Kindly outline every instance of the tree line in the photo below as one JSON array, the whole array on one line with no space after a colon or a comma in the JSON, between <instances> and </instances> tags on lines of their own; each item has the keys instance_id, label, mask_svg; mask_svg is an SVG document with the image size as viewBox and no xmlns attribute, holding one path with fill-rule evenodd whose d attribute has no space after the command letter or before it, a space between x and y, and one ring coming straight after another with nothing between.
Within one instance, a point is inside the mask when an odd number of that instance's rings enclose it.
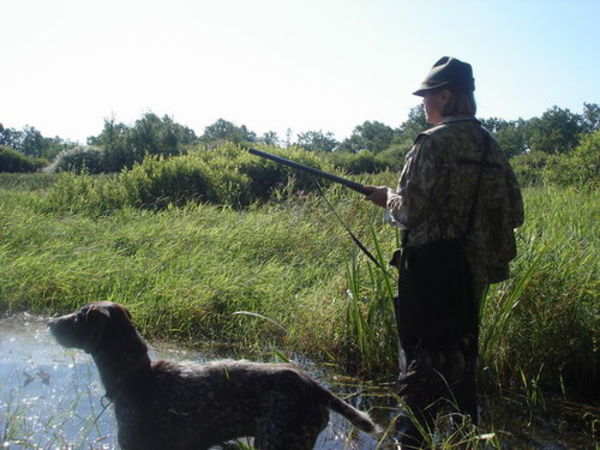
<instances>
[{"instance_id":1,"label":"tree line","mask_svg":"<svg viewBox=\"0 0 600 450\"><path fill-rule=\"evenodd\" d=\"M42 160L59 170L80 170L85 167L89 173L116 172L140 162L148 155L168 157L185 154L191 149L199 147L210 149L227 142L238 144L259 144L283 148L296 147L326 155L340 162L342 168L353 173L378 171L386 168L399 169L416 136L428 127L422 104L409 110L407 119L395 128L378 121L366 121L356 127L348 138L338 142L330 131L308 130L294 135L289 129L284 138L272 130L259 136L244 125L237 125L221 118L205 128L203 134L198 135L190 128L177 123L167 115L162 117L150 112L145 114L132 125L117 122L114 118L106 119L101 133L88 138L85 146L57 137L47 138L30 125L18 130L0 125L0 145L4 153L12 151L37 160L30 170L39 169ZM568 154L578 147L588 135L597 134L600 129L600 104L584 103L581 114L555 105L540 116L529 119L506 120L499 118L480 119L485 127L492 132L508 158L516 158L516 164L534 167L548 164L548 156ZM7 158L5 154L0 160L0 171L10 170L4 162Z\"/></svg>"}]
</instances>

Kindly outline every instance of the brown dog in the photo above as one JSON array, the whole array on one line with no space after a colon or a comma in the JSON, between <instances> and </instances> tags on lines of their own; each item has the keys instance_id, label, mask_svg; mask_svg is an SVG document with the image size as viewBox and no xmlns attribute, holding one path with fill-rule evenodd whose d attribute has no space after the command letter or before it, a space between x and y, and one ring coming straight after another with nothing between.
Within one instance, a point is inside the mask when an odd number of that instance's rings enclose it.
<instances>
[{"instance_id":1,"label":"brown dog","mask_svg":"<svg viewBox=\"0 0 600 450\"><path fill-rule=\"evenodd\" d=\"M80 348L91 354L96 364L108 398L113 401L118 425L118 442L123 449L202 449L240 437L253 436L259 449L312 449L319 433L328 424L328 410L332 409L344 416L359 428L367 432L374 432L376 427L368 416L342 401L310 378L307 374L291 364L263 364L244 361L216 361L205 365L159 361L151 362L147 353L147 347L131 322L128 310L120 304L109 302L96 302L83 307L77 312L50 321L49 326L58 343L66 347Z\"/></svg>"}]
</instances>

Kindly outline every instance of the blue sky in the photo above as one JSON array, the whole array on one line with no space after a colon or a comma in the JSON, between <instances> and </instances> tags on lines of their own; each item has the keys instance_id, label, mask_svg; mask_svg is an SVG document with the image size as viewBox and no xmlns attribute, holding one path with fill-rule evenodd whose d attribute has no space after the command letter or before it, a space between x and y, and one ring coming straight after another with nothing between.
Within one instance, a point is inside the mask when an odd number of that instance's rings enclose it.
<instances>
[{"instance_id":1,"label":"blue sky","mask_svg":"<svg viewBox=\"0 0 600 450\"><path fill-rule=\"evenodd\" d=\"M332 131L340 140L350 135L354 127L367 120L377 120L396 127L406 119L409 109L420 102L412 93L437 58L448 54L473 64L479 116L511 119L536 117L555 104L581 113L583 102L600 103L600 0L447 1L357 0L160 0L1 0L0 33L2 54L0 120L6 127L21 128L28 123L46 135L81 141L100 132L106 117L130 124L147 111L169 116L199 133L220 117L261 134L272 129L283 138L288 127L295 134L308 130Z\"/></svg>"}]
</instances>

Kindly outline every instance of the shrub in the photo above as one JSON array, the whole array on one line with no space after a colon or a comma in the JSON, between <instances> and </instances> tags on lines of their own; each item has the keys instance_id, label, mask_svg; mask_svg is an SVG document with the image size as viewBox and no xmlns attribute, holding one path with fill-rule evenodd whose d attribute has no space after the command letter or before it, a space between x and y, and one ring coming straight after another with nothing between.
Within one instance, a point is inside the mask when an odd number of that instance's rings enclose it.
<instances>
[{"instance_id":1,"label":"shrub","mask_svg":"<svg viewBox=\"0 0 600 450\"><path fill-rule=\"evenodd\" d=\"M277 189L285 189L290 192L303 191L310 191L315 189L315 183L312 175L292 169L288 167L250 154L238 149L238 155L232 164L239 164L239 170L249 178L249 188L255 200L268 199ZM319 156L314 152L303 150L299 148L289 148L284 151L276 147L272 147L265 150L290 160L325 171L332 172L334 166L324 158ZM319 179L320 186L327 186L328 182L323 179Z\"/></svg>"},{"instance_id":2,"label":"shrub","mask_svg":"<svg viewBox=\"0 0 600 450\"><path fill-rule=\"evenodd\" d=\"M78 173L87 172L85 173L96 174L103 172L103 152L100 148L91 146L78 146L64 151L59 154L55 163L51 166L51 170L55 172L61 172L68 171Z\"/></svg>"},{"instance_id":3,"label":"shrub","mask_svg":"<svg viewBox=\"0 0 600 450\"><path fill-rule=\"evenodd\" d=\"M113 177L94 178L89 176L93 171L88 170L85 176L64 176L50 191L46 200L49 208L54 210L85 211L96 214L127 206L155 209L162 209L171 205L182 206L190 202L205 202L225 205L239 208L247 206L254 202L265 200L283 189L289 192L314 190L314 183L310 175L293 171L287 167L252 155L233 144L227 144L212 150L199 148L186 155L168 158L152 156ZM332 167L312 153L299 150L287 151L285 156L298 162L331 171ZM73 197L76 192L78 198Z\"/></svg>"},{"instance_id":4,"label":"shrub","mask_svg":"<svg viewBox=\"0 0 600 450\"><path fill-rule=\"evenodd\" d=\"M382 161L392 170L399 172L401 171L405 161L406 156L412 147L412 141L408 141L398 144L394 144L385 150L377 154L377 158Z\"/></svg>"},{"instance_id":5,"label":"shrub","mask_svg":"<svg viewBox=\"0 0 600 450\"><path fill-rule=\"evenodd\" d=\"M388 166L384 160L367 150L363 150L356 153L338 152L332 154L331 158L335 167L349 174L374 173L380 172L386 169Z\"/></svg>"},{"instance_id":6,"label":"shrub","mask_svg":"<svg viewBox=\"0 0 600 450\"><path fill-rule=\"evenodd\" d=\"M510 163L518 179L521 186L530 186L540 184L544 179L544 172L549 156L548 154L540 151L532 151L530 152L518 155L510 159Z\"/></svg>"},{"instance_id":7,"label":"shrub","mask_svg":"<svg viewBox=\"0 0 600 450\"><path fill-rule=\"evenodd\" d=\"M552 155L548 160L546 171L546 179L551 182L562 185L589 186L593 188L600 187L600 129L593 133L583 136L581 144L569 153L565 154Z\"/></svg>"},{"instance_id":8,"label":"shrub","mask_svg":"<svg viewBox=\"0 0 600 450\"><path fill-rule=\"evenodd\" d=\"M29 172L34 172L41 168L46 164L45 160L38 158L31 158L9 147L4 146L0 146L0 172L22 173Z\"/></svg>"},{"instance_id":9,"label":"shrub","mask_svg":"<svg viewBox=\"0 0 600 450\"><path fill-rule=\"evenodd\" d=\"M140 164L135 165L132 169L123 171L116 180L126 186L126 190L132 193L134 206L157 208L164 208L170 204L181 206L190 201L205 202L215 202L217 198L212 185L211 172L205 162L196 156L186 156L166 159L162 157L148 157Z\"/></svg>"}]
</instances>

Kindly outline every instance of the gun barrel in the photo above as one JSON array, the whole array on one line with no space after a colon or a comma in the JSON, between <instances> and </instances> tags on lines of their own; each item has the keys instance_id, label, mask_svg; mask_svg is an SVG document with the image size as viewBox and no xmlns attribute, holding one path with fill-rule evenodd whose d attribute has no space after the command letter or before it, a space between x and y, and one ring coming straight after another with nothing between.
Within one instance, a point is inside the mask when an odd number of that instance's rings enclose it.
<instances>
[{"instance_id":1,"label":"gun barrel","mask_svg":"<svg viewBox=\"0 0 600 450\"><path fill-rule=\"evenodd\" d=\"M294 161L283 158L279 156L257 150L253 148L249 148L248 151L253 154L296 169L302 171L306 172L319 177L325 178L329 180L343 185L364 195L368 195L370 192L365 186L357 182L326 172L320 170Z\"/></svg>"}]
</instances>

